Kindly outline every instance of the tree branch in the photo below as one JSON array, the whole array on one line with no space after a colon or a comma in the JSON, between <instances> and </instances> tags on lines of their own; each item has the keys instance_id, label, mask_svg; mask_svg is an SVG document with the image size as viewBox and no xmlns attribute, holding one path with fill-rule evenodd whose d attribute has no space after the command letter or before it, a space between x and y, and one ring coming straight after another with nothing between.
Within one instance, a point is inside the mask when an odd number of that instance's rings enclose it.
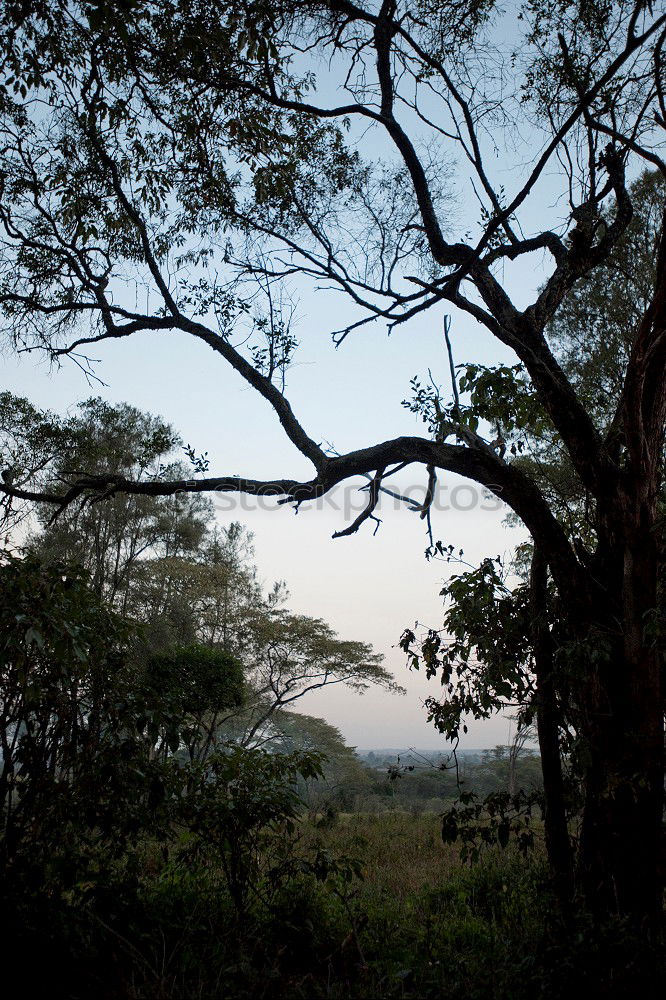
<instances>
[{"instance_id":1,"label":"tree branch","mask_svg":"<svg viewBox=\"0 0 666 1000\"><path fill-rule=\"evenodd\" d=\"M560 587L566 589L577 579L585 592L586 576L565 533L533 480L516 466L501 460L490 447L482 448L448 444L416 437L400 437L328 459L314 480L306 481L288 479L258 480L235 477L211 477L194 480L173 480L131 481L123 477L106 475L81 476L62 493L32 491L0 483L0 493L29 501L51 504L61 509L86 494L99 495L106 491L149 496L167 496L182 492L221 492L276 497L279 503L301 503L322 497L340 483L374 471L375 494L380 490L382 471L393 465L415 463L460 475L479 483L512 508L541 545Z\"/></svg>"}]
</instances>

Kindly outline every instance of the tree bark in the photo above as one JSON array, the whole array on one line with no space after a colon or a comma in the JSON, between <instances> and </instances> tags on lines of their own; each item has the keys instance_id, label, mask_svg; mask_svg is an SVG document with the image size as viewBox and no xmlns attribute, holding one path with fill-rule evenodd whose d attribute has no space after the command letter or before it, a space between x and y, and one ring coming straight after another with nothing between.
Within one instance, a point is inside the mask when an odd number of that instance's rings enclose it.
<instances>
[{"instance_id":1,"label":"tree bark","mask_svg":"<svg viewBox=\"0 0 666 1000\"><path fill-rule=\"evenodd\" d=\"M614 495L599 498L600 551L606 554L596 574L597 606L592 620L603 643L589 673L587 688L586 745L588 760L581 857L587 897L599 909L614 911L658 935L661 929L663 892L664 702L662 656L652 624L656 621L661 550L658 505L662 477L666 399L666 214L657 259L657 278L653 300L636 332L617 420L624 460Z\"/></svg>"},{"instance_id":2,"label":"tree bark","mask_svg":"<svg viewBox=\"0 0 666 1000\"><path fill-rule=\"evenodd\" d=\"M607 589L607 606L604 610L605 627L598 628L599 618L588 640L592 662L587 671L583 712L583 756L587 760L580 863L582 889L593 913L628 917L635 926L658 936L661 923L664 876L662 865L663 844L664 748L662 668L660 653L650 636L648 626L657 604L657 564L654 532L643 532L641 538L634 532L628 538L624 554L618 616L608 614L616 605Z\"/></svg>"}]
</instances>

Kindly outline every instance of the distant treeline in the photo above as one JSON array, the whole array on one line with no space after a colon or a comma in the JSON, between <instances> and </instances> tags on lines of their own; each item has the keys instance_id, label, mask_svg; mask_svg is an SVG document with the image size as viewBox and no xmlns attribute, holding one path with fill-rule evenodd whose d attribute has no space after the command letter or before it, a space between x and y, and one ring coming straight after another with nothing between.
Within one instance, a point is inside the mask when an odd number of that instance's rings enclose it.
<instances>
[{"instance_id":1,"label":"distant treeline","mask_svg":"<svg viewBox=\"0 0 666 1000\"><path fill-rule=\"evenodd\" d=\"M350 767L348 756L344 771L337 772L335 754L324 767L324 781L313 783L306 795L313 809L366 813L402 810L417 812L437 812L449 807L459 796L461 791L474 793L481 798L498 793L534 792L542 789L541 762L537 752L527 747L497 746L474 754L448 755L434 753L430 756L416 752L408 752L403 755L374 751L358 754L356 766Z\"/></svg>"}]
</instances>

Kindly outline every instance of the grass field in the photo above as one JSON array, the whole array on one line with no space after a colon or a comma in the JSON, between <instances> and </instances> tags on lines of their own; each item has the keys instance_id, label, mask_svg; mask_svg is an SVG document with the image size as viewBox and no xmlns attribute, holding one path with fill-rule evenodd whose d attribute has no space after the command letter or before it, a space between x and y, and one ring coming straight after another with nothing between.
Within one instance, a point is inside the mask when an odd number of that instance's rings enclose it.
<instances>
[{"instance_id":1,"label":"grass field","mask_svg":"<svg viewBox=\"0 0 666 1000\"><path fill-rule=\"evenodd\" d=\"M314 983L292 984L295 996L360 997L513 998L534 996L538 956L546 912L550 906L542 854L538 847L528 861L516 849L486 851L472 866L461 862L459 845L442 843L440 818L433 814L385 813L381 815L342 814L331 824L308 824L302 832L300 849L323 848L333 855L354 856L361 864L362 877L334 890L352 930L346 937L346 956L333 952L329 959L332 975L328 985L317 994Z\"/></svg>"},{"instance_id":2,"label":"grass field","mask_svg":"<svg viewBox=\"0 0 666 1000\"><path fill-rule=\"evenodd\" d=\"M363 863L364 881L375 892L388 894L397 900L406 900L414 895L444 883L451 873L460 868L459 848L455 845L444 844L441 837L441 822L436 814L423 814L419 816L399 812L374 815L341 813L332 826L310 825L303 836L309 845L318 841L331 851L356 857Z\"/></svg>"}]
</instances>

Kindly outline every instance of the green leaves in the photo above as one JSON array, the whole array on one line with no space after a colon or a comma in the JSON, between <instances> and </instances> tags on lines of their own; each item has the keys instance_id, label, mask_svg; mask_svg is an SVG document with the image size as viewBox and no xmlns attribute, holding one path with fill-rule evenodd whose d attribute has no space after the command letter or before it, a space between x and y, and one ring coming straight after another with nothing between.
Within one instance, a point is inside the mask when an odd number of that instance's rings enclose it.
<instances>
[{"instance_id":1,"label":"green leaves","mask_svg":"<svg viewBox=\"0 0 666 1000\"><path fill-rule=\"evenodd\" d=\"M513 842L524 856L534 847L535 836L531 823L534 808L541 805L541 795L534 793L526 793L522 791L515 795L504 793L494 793L481 799L472 792L462 793L457 803L442 815L442 838L445 843L459 843L461 859L471 862L478 861L484 849L498 846L504 850Z\"/></svg>"},{"instance_id":2,"label":"green leaves","mask_svg":"<svg viewBox=\"0 0 666 1000\"><path fill-rule=\"evenodd\" d=\"M475 416L496 428L500 428L506 438L518 431L527 431L538 435L546 424L546 417L535 392L527 379L522 365L509 366L501 365L489 367L475 364L459 365L458 387L461 393L468 394L470 401L469 407Z\"/></svg>"},{"instance_id":3,"label":"green leaves","mask_svg":"<svg viewBox=\"0 0 666 1000\"><path fill-rule=\"evenodd\" d=\"M0 568L0 736L4 766L0 778L0 801L6 820L0 840L0 860L18 865L54 864L80 850L106 846L115 852L140 830L159 830L162 814L146 807L149 782L157 782L162 764L152 758L136 724L141 709L133 676L126 663L125 653L130 634L125 624L98 601L79 572L59 565L45 566L32 555L24 560L6 555Z\"/></svg>"},{"instance_id":4,"label":"green leaves","mask_svg":"<svg viewBox=\"0 0 666 1000\"><path fill-rule=\"evenodd\" d=\"M463 400L460 404L443 402L440 390L431 377L429 385L423 385L417 376L411 379L411 399L403 401L402 406L421 416L431 434L438 440L444 441L451 436L464 441L466 430L493 439L492 444L504 458L506 452L516 455L526 448L528 437L541 435L550 424L535 392L525 374L523 366L463 364L457 367L457 389Z\"/></svg>"},{"instance_id":5,"label":"green leaves","mask_svg":"<svg viewBox=\"0 0 666 1000\"><path fill-rule=\"evenodd\" d=\"M244 683L243 670L240 662L223 649L210 648L201 644L193 644L189 646L178 646L167 652L151 656L146 665L143 678L147 700L154 705L163 707L166 713L183 724L188 716L201 717L206 713L214 713L239 707L244 697Z\"/></svg>"},{"instance_id":6,"label":"green leaves","mask_svg":"<svg viewBox=\"0 0 666 1000\"><path fill-rule=\"evenodd\" d=\"M411 630L404 631L400 644L412 669L424 667L428 678L438 677L444 693L441 699L432 696L426 700L428 718L448 739L456 741L467 728L463 718L468 715L476 719L488 718L511 702L524 703L532 691L530 655L531 649L528 589L520 586L510 592L504 583L501 559L484 559L479 567L453 576L441 592L448 600L442 631L430 629L418 636Z\"/></svg>"},{"instance_id":7,"label":"green leaves","mask_svg":"<svg viewBox=\"0 0 666 1000\"><path fill-rule=\"evenodd\" d=\"M239 914L245 910L250 892L258 890L268 846L281 828L292 836L302 804L297 788L298 780L316 779L322 776L323 755L313 752L274 753L228 744L219 752L208 757L204 765L190 770L187 792L183 805L184 818L195 838L187 845L187 854L193 858L202 852L221 865L231 895ZM267 873L269 881L277 876L277 868Z\"/></svg>"}]
</instances>

